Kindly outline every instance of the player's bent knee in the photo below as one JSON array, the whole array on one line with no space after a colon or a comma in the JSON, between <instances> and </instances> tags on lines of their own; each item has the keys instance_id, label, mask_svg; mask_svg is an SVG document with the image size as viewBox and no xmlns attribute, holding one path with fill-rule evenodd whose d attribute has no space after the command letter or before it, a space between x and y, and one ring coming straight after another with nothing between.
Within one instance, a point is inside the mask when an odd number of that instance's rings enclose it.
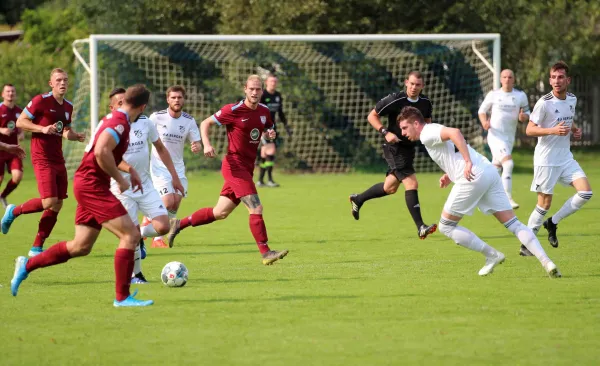
<instances>
[{"instance_id":1,"label":"player's bent knee","mask_svg":"<svg viewBox=\"0 0 600 366\"><path fill-rule=\"evenodd\" d=\"M164 235L169 232L170 227L169 225L169 221L167 216L161 216L160 218L156 218L152 220L152 225L154 229L157 233L159 235Z\"/></svg>"},{"instance_id":2,"label":"player's bent knee","mask_svg":"<svg viewBox=\"0 0 600 366\"><path fill-rule=\"evenodd\" d=\"M232 211L220 210L214 210L213 213L216 220L223 220L227 218L231 212Z\"/></svg>"},{"instance_id":3,"label":"player's bent knee","mask_svg":"<svg viewBox=\"0 0 600 366\"><path fill-rule=\"evenodd\" d=\"M443 218L439 223L438 228L441 233L450 238L452 238L452 233L456 227L456 223L452 222L446 222Z\"/></svg>"},{"instance_id":4,"label":"player's bent knee","mask_svg":"<svg viewBox=\"0 0 600 366\"><path fill-rule=\"evenodd\" d=\"M67 246L67 249L71 257L80 257L89 255L91 252L93 245L92 243L74 241L69 243L72 244Z\"/></svg>"}]
</instances>

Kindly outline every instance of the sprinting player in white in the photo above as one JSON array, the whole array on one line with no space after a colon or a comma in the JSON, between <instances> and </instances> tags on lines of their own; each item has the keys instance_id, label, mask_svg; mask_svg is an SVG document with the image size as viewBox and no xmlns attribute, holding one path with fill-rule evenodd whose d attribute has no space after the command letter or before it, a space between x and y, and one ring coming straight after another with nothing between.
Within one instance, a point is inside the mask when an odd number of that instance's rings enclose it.
<instances>
[{"instance_id":1,"label":"sprinting player in white","mask_svg":"<svg viewBox=\"0 0 600 366\"><path fill-rule=\"evenodd\" d=\"M514 164L512 157L512 150L514 145L516 129L518 122L527 123L529 120L529 106L526 94L522 91L514 89L515 78L512 70L506 69L501 72L500 80L502 85L501 89L490 91L485 98L478 111L480 121L484 130L488 130L487 141L493 156L492 162L501 173L503 186L513 209L520 207L512 198L512 175Z\"/></svg>"},{"instance_id":2,"label":"sprinting player in white","mask_svg":"<svg viewBox=\"0 0 600 366\"><path fill-rule=\"evenodd\" d=\"M166 94L167 102L169 106L167 109L153 113L150 117L158 132L160 139L169 152L179 178L185 191L180 192L174 187L171 175L160 156L156 147L152 147L151 164L151 174L154 187L159 193L168 212L169 218L175 218L182 199L187 194L188 182L186 177L183 156L184 145L187 139L191 144L191 151L195 154L202 152L201 139L199 130L195 120L192 116L182 111L186 97L185 88L176 85L168 88ZM152 247L168 247L161 236L156 236L153 241ZM146 225L148 221L144 220L142 226Z\"/></svg>"},{"instance_id":3,"label":"sprinting player in white","mask_svg":"<svg viewBox=\"0 0 600 366\"><path fill-rule=\"evenodd\" d=\"M468 146L460 130L433 123L427 125L420 111L413 107L405 107L397 118L403 135L412 141L421 140L431 157L445 173L440 179L440 187L443 188L455 182L442 211L439 228L441 232L461 246L482 253L486 258L486 262L479 272L480 277L490 274L496 266L505 260L504 254L489 246L472 232L458 224L464 215L471 215L476 207L485 214L492 214L528 248L539 260L550 277L560 277L561 275L557 267L547 256L532 230L520 222L515 215L502 186L500 177L491 163L484 157Z\"/></svg>"},{"instance_id":4,"label":"sprinting player in white","mask_svg":"<svg viewBox=\"0 0 600 366\"><path fill-rule=\"evenodd\" d=\"M129 136L129 144L121 162L118 167L122 172L123 177L128 181L131 175L138 175L139 180L142 184L142 189L134 192L131 188L124 192L120 192L119 185L115 180L111 178L111 191L121 202L135 225L139 228L138 215L139 211L151 220L151 224L144 226L141 230L142 237L152 237L165 234L169 231L169 220L167 211L158 193L154 188L150 176L150 156L149 141L156 149L158 154L171 174L174 187L180 191L184 190L176 172L168 151L159 138L153 123L142 114L131 128ZM142 272L141 261L143 257L141 247L143 239L136 248L134 256L134 266L131 283L143 284L147 282ZM119 109L123 103L126 90L122 88L116 88L109 94L110 102L109 107L112 112Z\"/></svg>"},{"instance_id":5,"label":"sprinting player in white","mask_svg":"<svg viewBox=\"0 0 600 366\"><path fill-rule=\"evenodd\" d=\"M537 205L530 217L528 225L536 234L542 224L548 232L549 243L554 247L558 247L559 242L556 235L557 225L561 220L576 212L592 198L592 189L584 172L570 151L570 139L571 135L576 139L582 139L582 130L574 126L573 121L577 100L575 95L567 92L571 79L568 74L569 69L566 63L559 61L551 67L549 83L552 87L552 91L538 100L531 115L525 134L538 137L534 155L534 176L530 191L537 192ZM576 189L577 193L566 201L558 212L545 221L544 217L551 206L552 201L553 189L557 182L567 186L572 186Z\"/></svg>"}]
</instances>

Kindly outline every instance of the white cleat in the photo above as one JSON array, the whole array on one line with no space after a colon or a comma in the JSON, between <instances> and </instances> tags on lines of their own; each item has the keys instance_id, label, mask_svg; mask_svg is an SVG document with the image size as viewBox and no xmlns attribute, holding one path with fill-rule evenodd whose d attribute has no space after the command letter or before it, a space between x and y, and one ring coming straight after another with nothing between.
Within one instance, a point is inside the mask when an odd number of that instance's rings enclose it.
<instances>
[{"instance_id":1,"label":"white cleat","mask_svg":"<svg viewBox=\"0 0 600 366\"><path fill-rule=\"evenodd\" d=\"M502 252L498 252L495 256L487 258L486 260L486 264L481 269L478 274L481 276L485 276L491 274L496 266L504 262L505 260L505 256Z\"/></svg>"},{"instance_id":2,"label":"white cleat","mask_svg":"<svg viewBox=\"0 0 600 366\"><path fill-rule=\"evenodd\" d=\"M519 204L514 201L514 199L510 198L509 201L512 208L512 209L516 209L520 207Z\"/></svg>"},{"instance_id":3,"label":"white cleat","mask_svg":"<svg viewBox=\"0 0 600 366\"><path fill-rule=\"evenodd\" d=\"M549 262L545 265L545 269L547 273L550 278L558 278L562 277L562 275L555 264L553 262Z\"/></svg>"}]
</instances>

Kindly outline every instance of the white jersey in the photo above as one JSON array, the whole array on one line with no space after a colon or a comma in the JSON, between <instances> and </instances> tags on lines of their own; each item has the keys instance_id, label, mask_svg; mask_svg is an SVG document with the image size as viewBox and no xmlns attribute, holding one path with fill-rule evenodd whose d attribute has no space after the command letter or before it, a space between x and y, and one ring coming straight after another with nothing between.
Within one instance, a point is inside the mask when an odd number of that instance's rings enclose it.
<instances>
[{"instance_id":1,"label":"white jersey","mask_svg":"<svg viewBox=\"0 0 600 366\"><path fill-rule=\"evenodd\" d=\"M431 158L449 177L455 183L463 183L468 182L464 176L465 161L456 147L450 140L442 141L441 132L444 126L435 123L425 124L421 133L420 139L422 143L426 148ZM491 163L483 156L468 146L468 150L473 167L472 172L476 175L484 171Z\"/></svg>"},{"instance_id":2,"label":"white jersey","mask_svg":"<svg viewBox=\"0 0 600 366\"><path fill-rule=\"evenodd\" d=\"M185 168L183 156L185 141L194 142L201 140L199 129L194 118L183 111L179 118L172 118L167 110L163 110L153 113L149 118L154 124L161 140L169 152L175 168L179 177L181 178L185 177ZM170 176L166 167L160 158L155 148L153 146L151 160L151 170L153 176L161 176L166 175Z\"/></svg>"},{"instance_id":3,"label":"white jersey","mask_svg":"<svg viewBox=\"0 0 600 366\"><path fill-rule=\"evenodd\" d=\"M521 107L524 113L528 114L530 113L528 101L526 94L520 90L514 89L510 92L506 92L501 89L497 89L489 92L480 107L478 113L485 113L487 114L491 112L489 133L496 135L503 136L508 140L514 139L518 122L518 118Z\"/></svg>"},{"instance_id":4,"label":"white jersey","mask_svg":"<svg viewBox=\"0 0 600 366\"><path fill-rule=\"evenodd\" d=\"M132 123L129 136L129 144L127 150L123 156L123 160L135 169L138 173L143 184L151 181L150 174L150 153L149 144L156 142L159 138L158 134L154 125L146 116L141 115L136 122ZM126 180L130 179L128 173L122 172L121 173ZM111 185L116 185L116 181L111 178Z\"/></svg>"},{"instance_id":5,"label":"white jersey","mask_svg":"<svg viewBox=\"0 0 600 366\"><path fill-rule=\"evenodd\" d=\"M530 117L530 121L543 128L551 128L562 122L567 126L571 127L573 124L577 99L573 93L567 93L566 98L563 100L556 98L552 92L544 96L538 100ZM534 166L560 166L573 159L573 156L570 150L570 142L571 132L564 136L552 135L542 136L538 137L538 142L535 149L534 158Z\"/></svg>"}]
</instances>

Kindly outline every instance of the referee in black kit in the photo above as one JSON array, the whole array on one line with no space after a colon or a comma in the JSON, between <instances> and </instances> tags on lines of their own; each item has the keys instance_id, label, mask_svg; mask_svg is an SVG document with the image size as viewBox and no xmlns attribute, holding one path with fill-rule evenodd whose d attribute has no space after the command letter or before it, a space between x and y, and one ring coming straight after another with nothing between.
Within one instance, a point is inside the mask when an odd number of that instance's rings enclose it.
<instances>
[{"instance_id":1,"label":"referee in black kit","mask_svg":"<svg viewBox=\"0 0 600 366\"><path fill-rule=\"evenodd\" d=\"M415 154L415 144L403 136L396 120L402 109L407 106L415 107L421 111L427 123L431 123L432 109L432 103L427 97L420 94L424 86L423 75L418 71L411 71L405 81L406 91L391 94L380 100L368 116L368 121L375 129L379 131L386 141L383 145L384 156L388 165L385 181L374 185L362 193L350 195L353 217L358 220L361 206L368 200L395 194L402 182L405 187L405 198L408 209L417 227L419 239L424 239L430 234L436 231L437 224L427 225L423 222L417 190L418 184L413 165ZM382 123L380 117L388 116L388 124L387 129Z\"/></svg>"}]
</instances>

